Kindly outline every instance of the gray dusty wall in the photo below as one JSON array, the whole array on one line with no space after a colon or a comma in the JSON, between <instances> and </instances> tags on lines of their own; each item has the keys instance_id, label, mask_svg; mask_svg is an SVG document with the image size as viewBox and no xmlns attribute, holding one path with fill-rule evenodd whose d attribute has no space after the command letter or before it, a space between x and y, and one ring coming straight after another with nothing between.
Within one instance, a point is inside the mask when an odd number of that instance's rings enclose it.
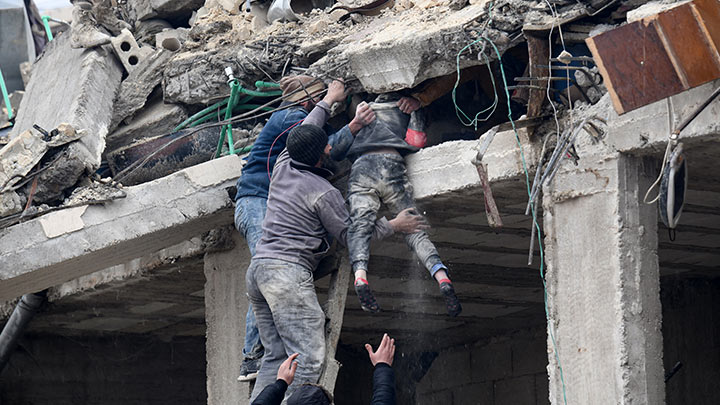
<instances>
[{"instance_id":1,"label":"gray dusty wall","mask_svg":"<svg viewBox=\"0 0 720 405\"><path fill-rule=\"evenodd\" d=\"M544 330L520 332L509 336L496 337L487 342L479 343L471 347L454 348L446 352L441 352L417 387L417 404L469 405L474 404L494 405L519 404L549 404L548 395L548 387L546 335Z\"/></svg>"},{"instance_id":2,"label":"gray dusty wall","mask_svg":"<svg viewBox=\"0 0 720 405\"><path fill-rule=\"evenodd\" d=\"M0 403L5 404L61 405L80 404L126 405L131 404L206 404L205 375L205 337L176 337L164 342L156 337L120 335L115 334L100 337L60 336L30 336L23 339L0 377Z\"/></svg>"},{"instance_id":3,"label":"gray dusty wall","mask_svg":"<svg viewBox=\"0 0 720 405\"><path fill-rule=\"evenodd\" d=\"M519 331L511 335L499 336L468 346L454 347L438 353L403 353L402 341L397 343L394 367L396 375L396 391L399 404L486 405L549 405L546 337L544 329ZM343 365L339 373L335 399L336 405L364 405L370 403L372 395L372 368L364 348L341 345L338 350L338 359ZM422 369L429 364L430 368Z\"/></svg>"}]
</instances>

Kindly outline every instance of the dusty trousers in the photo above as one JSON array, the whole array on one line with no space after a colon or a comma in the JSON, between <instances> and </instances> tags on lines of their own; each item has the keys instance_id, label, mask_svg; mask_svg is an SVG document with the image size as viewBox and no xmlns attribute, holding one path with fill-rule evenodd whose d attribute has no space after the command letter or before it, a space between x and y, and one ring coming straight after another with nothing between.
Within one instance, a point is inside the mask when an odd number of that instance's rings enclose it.
<instances>
[{"instance_id":1,"label":"dusty trousers","mask_svg":"<svg viewBox=\"0 0 720 405\"><path fill-rule=\"evenodd\" d=\"M406 208L416 207L412 196L412 186L409 181L403 157L395 154L376 153L363 155L353 163L348 182L348 200L350 207L350 217L351 223L348 230L347 243L353 271L360 270L368 270L369 252L370 242L376 218L381 204L385 204L394 216ZM437 251L426 232L422 231L405 236L406 243L416 254L428 271L433 275L441 261Z\"/></svg>"},{"instance_id":2,"label":"dusty trousers","mask_svg":"<svg viewBox=\"0 0 720 405\"><path fill-rule=\"evenodd\" d=\"M325 339L324 330L325 316L318 302L315 290L312 271L298 264L276 259L259 258L252 260L246 274L247 291L254 310L261 341L265 347L265 353L251 397L251 403L266 386L275 382L279 366L290 354L299 353L298 366L293 383L287 389L285 398L289 397L296 388L305 383L318 383L325 355Z\"/></svg>"}]
</instances>

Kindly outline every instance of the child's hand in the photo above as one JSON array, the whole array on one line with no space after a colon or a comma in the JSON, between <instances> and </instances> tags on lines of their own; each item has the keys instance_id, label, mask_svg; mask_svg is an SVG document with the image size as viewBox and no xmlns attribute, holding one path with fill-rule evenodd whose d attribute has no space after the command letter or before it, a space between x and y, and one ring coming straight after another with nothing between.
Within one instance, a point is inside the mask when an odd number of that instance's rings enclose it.
<instances>
[{"instance_id":1,"label":"child's hand","mask_svg":"<svg viewBox=\"0 0 720 405\"><path fill-rule=\"evenodd\" d=\"M350 129L352 134L354 135L361 129L365 126L370 124L377 118L374 112L366 102L361 102L357 107L355 116L352 121L348 125Z\"/></svg>"},{"instance_id":2,"label":"child's hand","mask_svg":"<svg viewBox=\"0 0 720 405\"><path fill-rule=\"evenodd\" d=\"M421 102L416 99L412 97L402 97L397 103L398 108L405 114L410 114L417 110L421 107Z\"/></svg>"},{"instance_id":3,"label":"child's hand","mask_svg":"<svg viewBox=\"0 0 720 405\"><path fill-rule=\"evenodd\" d=\"M344 82L341 80L333 80L328 87L327 93L323 100L330 106L334 103L343 101L346 95Z\"/></svg>"},{"instance_id":4,"label":"child's hand","mask_svg":"<svg viewBox=\"0 0 720 405\"><path fill-rule=\"evenodd\" d=\"M391 226L395 232L402 232L408 234L416 233L429 228L425 218L417 213L414 208L407 208L399 213L395 218L389 221Z\"/></svg>"}]
</instances>

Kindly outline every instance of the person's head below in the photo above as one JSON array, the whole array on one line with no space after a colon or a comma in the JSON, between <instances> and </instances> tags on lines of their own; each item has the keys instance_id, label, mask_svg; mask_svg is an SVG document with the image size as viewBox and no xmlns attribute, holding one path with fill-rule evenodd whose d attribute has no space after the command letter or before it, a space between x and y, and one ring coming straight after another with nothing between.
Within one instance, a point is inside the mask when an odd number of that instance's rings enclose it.
<instances>
[{"instance_id":1,"label":"person's head below","mask_svg":"<svg viewBox=\"0 0 720 405\"><path fill-rule=\"evenodd\" d=\"M308 166L321 167L327 156L329 155L331 147L328 143L328 137L326 133L322 128L312 125L301 125L292 129L288 136L286 147L291 158L296 161Z\"/></svg>"},{"instance_id":2,"label":"person's head below","mask_svg":"<svg viewBox=\"0 0 720 405\"><path fill-rule=\"evenodd\" d=\"M332 396L324 390L321 386L313 384L304 384L297 388L293 394L288 398L287 405L328 405L332 404Z\"/></svg>"},{"instance_id":3,"label":"person's head below","mask_svg":"<svg viewBox=\"0 0 720 405\"><path fill-rule=\"evenodd\" d=\"M320 80L310 76L304 75L299 75L295 76L285 76L279 82L281 87L283 100L291 103L300 102L300 105L308 111L311 111L317 103L321 100L321 96L325 88L325 84Z\"/></svg>"}]
</instances>

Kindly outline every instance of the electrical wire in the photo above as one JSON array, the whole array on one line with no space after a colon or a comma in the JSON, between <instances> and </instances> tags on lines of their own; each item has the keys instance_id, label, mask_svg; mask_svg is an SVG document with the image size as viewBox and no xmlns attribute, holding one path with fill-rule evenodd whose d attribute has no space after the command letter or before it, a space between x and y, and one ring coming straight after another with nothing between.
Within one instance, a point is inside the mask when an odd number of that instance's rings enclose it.
<instances>
[{"instance_id":1,"label":"electrical wire","mask_svg":"<svg viewBox=\"0 0 720 405\"><path fill-rule=\"evenodd\" d=\"M154 156L163 150L176 142L192 135L204 129L216 127L231 123L237 123L256 119L275 112L295 107L311 99L307 96L297 101L280 107L277 107L269 111L258 112L282 99L282 96L272 100L248 112L236 115L231 118L217 122L204 124L194 127L187 132L168 142L162 145L141 160L139 159L115 175L113 181L118 183L131 175L148 162ZM327 92L327 88L318 92L313 96L318 97ZM302 87L286 95L287 97L304 90ZM170 136L176 132L170 132L157 137L160 138ZM313 85L315 80L307 85Z\"/></svg>"},{"instance_id":2,"label":"electrical wire","mask_svg":"<svg viewBox=\"0 0 720 405\"><path fill-rule=\"evenodd\" d=\"M538 236L538 242L540 257L540 274L543 286L544 300L544 307L549 335L552 341L555 357L560 375L564 403L567 405L566 387L556 339L552 322L551 322L548 303L547 283L545 279L544 264L544 251L542 241L542 231L539 225L536 214L535 203L532 203L531 211L533 224ZM477 40L470 44L472 45L480 41L485 41L492 47L499 62L500 70L508 107L508 117L513 129L518 147L520 151L522 165L525 176L525 180L528 196L531 197L531 191L530 178L524 153L515 122L512 116L512 110L507 80L502 62L500 53L496 45L487 37L482 36ZM494 5L491 2L490 11ZM461 50L462 53L467 47ZM497 100L497 90L495 96Z\"/></svg>"},{"instance_id":3,"label":"electrical wire","mask_svg":"<svg viewBox=\"0 0 720 405\"><path fill-rule=\"evenodd\" d=\"M484 39L479 38L461 49L456 56L456 68L457 78L452 90L452 99L454 104L456 115L461 123L465 126L473 127L476 132L479 122L485 122L492 116L495 111L498 104L498 95L494 75L491 67L489 58L485 53L485 44L478 54L478 60L482 54L488 69L490 78L493 86L493 90L495 97L491 105L476 114L472 119L458 106L456 98L456 92L459 85L461 77L460 68L460 57L463 52ZM482 36L492 20L492 12L494 5L492 1L488 7L488 17L485 23L479 32ZM479 118L480 115L490 111L485 118Z\"/></svg>"}]
</instances>

